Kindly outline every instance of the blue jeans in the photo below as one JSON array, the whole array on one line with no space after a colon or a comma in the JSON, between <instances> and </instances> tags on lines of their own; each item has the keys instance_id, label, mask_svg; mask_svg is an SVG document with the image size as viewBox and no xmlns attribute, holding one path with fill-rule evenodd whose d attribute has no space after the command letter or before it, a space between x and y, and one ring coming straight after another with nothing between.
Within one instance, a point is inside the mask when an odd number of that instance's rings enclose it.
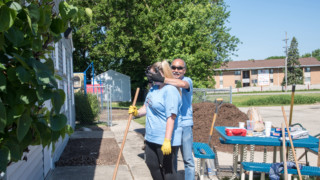
<instances>
[{"instance_id":1,"label":"blue jeans","mask_svg":"<svg viewBox=\"0 0 320 180\"><path fill-rule=\"evenodd\" d=\"M183 127L182 134L182 140L181 151L184 163L185 173L185 180L194 180L195 178L195 168L193 156L192 152L193 144L193 131L192 133L193 126L185 126L187 127ZM174 166L177 171L177 157L174 161ZM178 154L178 150L179 150L178 148L177 151L174 153Z\"/></svg>"}]
</instances>

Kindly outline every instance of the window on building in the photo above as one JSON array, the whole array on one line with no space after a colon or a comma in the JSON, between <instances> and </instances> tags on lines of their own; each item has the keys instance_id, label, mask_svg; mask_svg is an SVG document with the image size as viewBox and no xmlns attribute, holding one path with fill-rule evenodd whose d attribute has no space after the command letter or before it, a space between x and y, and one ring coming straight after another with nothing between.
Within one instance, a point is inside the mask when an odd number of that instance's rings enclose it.
<instances>
[{"instance_id":1,"label":"window on building","mask_svg":"<svg viewBox=\"0 0 320 180\"><path fill-rule=\"evenodd\" d=\"M220 86L223 85L223 80L220 80Z\"/></svg>"},{"instance_id":2,"label":"window on building","mask_svg":"<svg viewBox=\"0 0 320 180\"><path fill-rule=\"evenodd\" d=\"M243 74L243 78L248 79L246 78L250 78L250 76L249 71L243 71L242 74Z\"/></svg>"},{"instance_id":3,"label":"window on building","mask_svg":"<svg viewBox=\"0 0 320 180\"><path fill-rule=\"evenodd\" d=\"M273 74L273 69L269 69L269 73L272 74Z\"/></svg>"},{"instance_id":4,"label":"window on building","mask_svg":"<svg viewBox=\"0 0 320 180\"><path fill-rule=\"evenodd\" d=\"M257 79L252 79L252 83L255 84L257 84Z\"/></svg>"},{"instance_id":5,"label":"window on building","mask_svg":"<svg viewBox=\"0 0 320 180\"><path fill-rule=\"evenodd\" d=\"M258 72L257 70L251 70L251 75L255 75L259 73Z\"/></svg>"},{"instance_id":6,"label":"window on building","mask_svg":"<svg viewBox=\"0 0 320 180\"><path fill-rule=\"evenodd\" d=\"M311 81L311 77L305 77L305 83L310 83Z\"/></svg>"},{"instance_id":7,"label":"window on building","mask_svg":"<svg viewBox=\"0 0 320 180\"><path fill-rule=\"evenodd\" d=\"M305 70L305 72L310 72L310 67L306 67Z\"/></svg>"},{"instance_id":8,"label":"window on building","mask_svg":"<svg viewBox=\"0 0 320 180\"><path fill-rule=\"evenodd\" d=\"M241 71L235 71L235 75L241 75Z\"/></svg>"},{"instance_id":9,"label":"window on building","mask_svg":"<svg viewBox=\"0 0 320 180\"><path fill-rule=\"evenodd\" d=\"M270 83L273 83L273 79L270 79Z\"/></svg>"}]
</instances>

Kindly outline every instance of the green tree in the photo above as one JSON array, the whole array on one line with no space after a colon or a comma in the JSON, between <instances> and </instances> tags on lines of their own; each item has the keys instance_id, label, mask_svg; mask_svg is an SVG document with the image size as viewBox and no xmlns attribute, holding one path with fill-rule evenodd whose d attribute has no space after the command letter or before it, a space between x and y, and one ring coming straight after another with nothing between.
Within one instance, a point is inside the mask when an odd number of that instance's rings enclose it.
<instances>
[{"instance_id":1,"label":"green tree","mask_svg":"<svg viewBox=\"0 0 320 180\"><path fill-rule=\"evenodd\" d=\"M306 58L304 57L314 57L318 59L319 61L320 59L320 49L317 49L315 50L310 53L306 53L300 57Z\"/></svg>"},{"instance_id":2,"label":"green tree","mask_svg":"<svg viewBox=\"0 0 320 180\"><path fill-rule=\"evenodd\" d=\"M90 61L94 61L96 72L97 74L107 70L112 69L130 76L133 89L137 87L145 87L147 82L144 73L146 67L154 62L166 59L183 58L186 62L188 66L188 72L186 75L192 77L195 87L214 87L214 82L207 79L213 75L212 69L218 67L234 52L239 41L237 38L229 34L230 29L226 27L225 23L229 15L226 5L222 0L216 1L209 1L199 0L195 2L190 0L182 1L167 1L161 0L147 1L103 0L88 1L78 0L70 0L76 5L89 7L94 11L92 23L85 18L71 24L73 25L75 33L73 37L76 50L74 53L75 71L83 71ZM145 82L141 80L145 78Z\"/></svg>"},{"instance_id":3,"label":"green tree","mask_svg":"<svg viewBox=\"0 0 320 180\"><path fill-rule=\"evenodd\" d=\"M283 56L269 56L271 57L267 57L266 60L273 59L285 59L287 57Z\"/></svg>"},{"instance_id":4,"label":"green tree","mask_svg":"<svg viewBox=\"0 0 320 180\"><path fill-rule=\"evenodd\" d=\"M320 49L315 49L317 50L312 51L312 57L313 57L317 58L320 62Z\"/></svg>"},{"instance_id":5,"label":"green tree","mask_svg":"<svg viewBox=\"0 0 320 180\"><path fill-rule=\"evenodd\" d=\"M310 53L306 53L301 56L303 58L311 57L313 55Z\"/></svg>"},{"instance_id":6,"label":"green tree","mask_svg":"<svg viewBox=\"0 0 320 180\"><path fill-rule=\"evenodd\" d=\"M237 81L236 84L236 88L242 88L242 84L241 81Z\"/></svg>"},{"instance_id":7,"label":"green tree","mask_svg":"<svg viewBox=\"0 0 320 180\"><path fill-rule=\"evenodd\" d=\"M287 74L288 85L297 84L303 84L303 72L300 66L301 66L300 61L299 63L299 58L298 43L295 37L293 37L289 48L288 50L287 69L288 69ZM285 77L282 84L283 86L285 83Z\"/></svg>"},{"instance_id":8,"label":"green tree","mask_svg":"<svg viewBox=\"0 0 320 180\"><path fill-rule=\"evenodd\" d=\"M28 151L28 145L41 145L44 147L52 144L54 149L55 142L62 136L72 132L72 128L66 125L67 117L60 111L65 99L64 91L58 88L56 78L61 79L55 73L52 59L48 55L54 48L51 46L60 39L62 34L66 29L69 21L81 12L84 14L84 10L80 11L75 7L63 1L59 4L55 4L53 0L37 1L27 0L27 3L20 3L13 1L6 0L0 2L0 173L6 171L7 166L12 162L20 161L24 152ZM52 109L49 109L43 105L47 100L51 101ZM59 8L60 14L53 13L53 7Z\"/></svg>"}]
</instances>

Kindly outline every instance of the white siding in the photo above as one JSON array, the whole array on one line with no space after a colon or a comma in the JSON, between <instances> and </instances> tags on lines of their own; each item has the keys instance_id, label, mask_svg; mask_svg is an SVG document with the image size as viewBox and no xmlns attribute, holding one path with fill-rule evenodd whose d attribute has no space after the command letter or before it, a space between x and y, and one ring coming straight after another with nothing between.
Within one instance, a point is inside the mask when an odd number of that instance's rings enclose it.
<instances>
[{"instance_id":1,"label":"white siding","mask_svg":"<svg viewBox=\"0 0 320 180\"><path fill-rule=\"evenodd\" d=\"M43 180L51 170L55 168L54 164L60 157L70 137L66 136L65 139L60 138L55 144L55 150L56 151L52 152L52 146L48 147L43 150L42 146L29 146L30 151L25 154L28 160L26 161L22 160L18 162L11 164L8 168L5 176L7 180ZM72 49L72 39L66 39L63 37L60 41L54 44L54 50L49 54L54 62L54 67L57 75L59 75L63 80L58 80L58 84L59 88L64 90L66 95L66 100L64 105L61 109L61 113L64 113L68 119L68 124L74 127L75 125L75 110L73 84L72 80L73 74ZM61 0L55 0L55 5L53 9L58 15L58 5ZM45 107L52 108L51 103L49 100L45 102Z\"/></svg>"},{"instance_id":2,"label":"white siding","mask_svg":"<svg viewBox=\"0 0 320 180\"><path fill-rule=\"evenodd\" d=\"M67 70L66 59L66 50L64 45L62 45L62 56L63 62L62 67L63 65L63 74L65 75L67 73L66 68Z\"/></svg>"},{"instance_id":3,"label":"white siding","mask_svg":"<svg viewBox=\"0 0 320 180\"><path fill-rule=\"evenodd\" d=\"M35 180L39 180L44 179L43 176L43 157L42 146L29 146L29 151L30 152L23 154L27 156L27 161L22 160L12 164L7 168L7 180L31 180L29 179Z\"/></svg>"},{"instance_id":4,"label":"white siding","mask_svg":"<svg viewBox=\"0 0 320 180\"><path fill-rule=\"evenodd\" d=\"M59 42L58 42L56 43L55 44L55 52L54 56L55 54L54 58L55 62L54 61L55 65L55 69L58 70L59 70Z\"/></svg>"},{"instance_id":5,"label":"white siding","mask_svg":"<svg viewBox=\"0 0 320 180\"><path fill-rule=\"evenodd\" d=\"M101 79L103 86L111 86L112 101L121 101L119 102L131 101L131 88L130 77L128 76L112 70L108 70L108 71L98 75L95 78L95 84L99 84ZM110 98L107 95L107 93L105 93L105 97L102 99L106 100Z\"/></svg>"}]
</instances>

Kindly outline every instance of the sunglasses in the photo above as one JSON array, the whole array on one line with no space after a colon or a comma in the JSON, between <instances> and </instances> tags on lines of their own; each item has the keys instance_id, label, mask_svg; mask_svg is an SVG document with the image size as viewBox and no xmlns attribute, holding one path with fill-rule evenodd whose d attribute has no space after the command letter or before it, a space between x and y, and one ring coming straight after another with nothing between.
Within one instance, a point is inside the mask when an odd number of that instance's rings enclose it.
<instances>
[{"instance_id":1,"label":"sunglasses","mask_svg":"<svg viewBox=\"0 0 320 180\"><path fill-rule=\"evenodd\" d=\"M171 69L176 70L176 69L180 70L184 69L184 67L178 66L179 67L173 66L171 66Z\"/></svg>"}]
</instances>

